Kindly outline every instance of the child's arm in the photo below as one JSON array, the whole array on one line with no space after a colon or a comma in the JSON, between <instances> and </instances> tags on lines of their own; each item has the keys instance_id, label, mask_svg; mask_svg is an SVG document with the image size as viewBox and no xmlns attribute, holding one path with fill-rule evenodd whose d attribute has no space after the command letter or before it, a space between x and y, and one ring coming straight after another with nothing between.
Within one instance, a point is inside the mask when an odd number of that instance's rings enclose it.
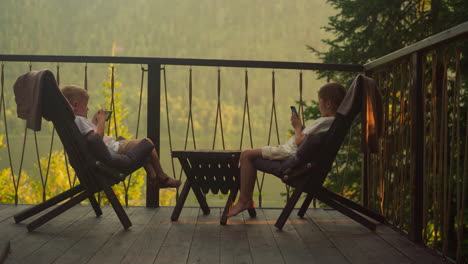
<instances>
[{"instance_id":1,"label":"child's arm","mask_svg":"<svg viewBox=\"0 0 468 264\"><path fill-rule=\"evenodd\" d=\"M293 127L295 131L295 142L298 147L303 142L304 142L307 137L302 131L303 130L302 125L301 119L300 119L298 114L292 113L291 120L291 124Z\"/></svg>"},{"instance_id":2,"label":"child's arm","mask_svg":"<svg viewBox=\"0 0 468 264\"><path fill-rule=\"evenodd\" d=\"M100 135L102 137L104 136L105 124L105 111L101 109L94 115L92 121L97 127L97 131L91 131L87 134L92 134L96 133Z\"/></svg>"}]
</instances>

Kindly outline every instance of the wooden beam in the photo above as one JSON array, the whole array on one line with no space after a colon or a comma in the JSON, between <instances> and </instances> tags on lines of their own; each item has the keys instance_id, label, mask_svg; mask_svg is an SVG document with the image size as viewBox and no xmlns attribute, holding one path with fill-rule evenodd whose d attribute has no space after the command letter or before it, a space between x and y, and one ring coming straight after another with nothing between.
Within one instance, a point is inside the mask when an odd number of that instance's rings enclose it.
<instances>
[{"instance_id":1,"label":"wooden beam","mask_svg":"<svg viewBox=\"0 0 468 264\"><path fill-rule=\"evenodd\" d=\"M161 64L148 64L148 83L147 112L147 137L151 139L153 143L159 156L160 150L160 112L161 104L160 100L161 92ZM158 187L155 179L151 179L151 177L147 177L147 183L146 206L149 207L155 208L159 207L159 187Z\"/></svg>"},{"instance_id":2,"label":"wooden beam","mask_svg":"<svg viewBox=\"0 0 468 264\"><path fill-rule=\"evenodd\" d=\"M423 94L423 88L422 55L419 51L412 56L414 82L413 87L410 91L411 128L411 165L410 169L411 177L411 214L409 234L411 240L418 243L423 243L423 212L424 208L423 204L424 196L424 144L424 116L423 105L424 101Z\"/></svg>"}]
</instances>

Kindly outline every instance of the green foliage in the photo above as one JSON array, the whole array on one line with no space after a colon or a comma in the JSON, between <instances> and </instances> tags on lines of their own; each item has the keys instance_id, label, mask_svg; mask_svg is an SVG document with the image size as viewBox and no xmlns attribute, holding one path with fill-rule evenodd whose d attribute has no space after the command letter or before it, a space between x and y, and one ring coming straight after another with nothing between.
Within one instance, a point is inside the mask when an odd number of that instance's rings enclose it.
<instances>
[{"instance_id":1,"label":"green foliage","mask_svg":"<svg viewBox=\"0 0 468 264\"><path fill-rule=\"evenodd\" d=\"M319 109L319 105L318 101L314 100L311 100L311 102L310 106L306 106L308 105L304 102L302 102L302 104L304 108L303 115L305 120L315 120L321 117L321 114Z\"/></svg>"},{"instance_id":2,"label":"green foliage","mask_svg":"<svg viewBox=\"0 0 468 264\"><path fill-rule=\"evenodd\" d=\"M11 170L8 168L0 171L0 204L15 204L15 190L13 182ZM33 182L28 175L24 172L22 172L19 184L18 193L19 193L18 202L23 203L29 204L37 202L39 197L38 193L34 191ZM15 174L15 180L19 176Z\"/></svg>"},{"instance_id":3,"label":"green foliage","mask_svg":"<svg viewBox=\"0 0 468 264\"><path fill-rule=\"evenodd\" d=\"M5 136L0 134L0 148L5 148L6 146L3 142L3 137Z\"/></svg>"},{"instance_id":4,"label":"green foliage","mask_svg":"<svg viewBox=\"0 0 468 264\"><path fill-rule=\"evenodd\" d=\"M462 0L442 0L438 1L422 0L399 0L395 1L375 0L364 1L344 0L329 0L327 1L339 11L336 15L329 17L329 24L323 28L334 35L334 37L321 40L328 46L328 50L322 52L317 46L308 45L309 49L325 63L336 63L363 64L421 40L442 31L450 28L466 21L466 15L468 11L468 1ZM349 84L355 74L351 73L321 72L321 78L330 77L345 84Z\"/></svg>"}]
</instances>

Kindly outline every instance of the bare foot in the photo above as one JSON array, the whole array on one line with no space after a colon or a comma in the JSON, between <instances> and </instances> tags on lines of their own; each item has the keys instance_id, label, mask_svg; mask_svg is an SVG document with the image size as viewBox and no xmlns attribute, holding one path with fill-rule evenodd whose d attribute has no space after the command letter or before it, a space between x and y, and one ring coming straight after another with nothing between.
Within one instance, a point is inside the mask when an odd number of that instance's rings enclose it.
<instances>
[{"instance_id":1,"label":"bare foot","mask_svg":"<svg viewBox=\"0 0 468 264\"><path fill-rule=\"evenodd\" d=\"M235 216L241 212L248 209L254 208L254 205L253 201L252 201L245 203L241 203L243 202L238 201L229 211L228 215L226 216L231 217Z\"/></svg>"},{"instance_id":2,"label":"bare foot","mask_svg":"<svg viewBox=\"0 0 468 264\"><path fill-rule=\"evenodd\" d=\"M163 179L159 179L159 188L176 188L180 186L181 185L181 181L167 176L166 174L165 177Z\"/></svg>"}]
</instances>

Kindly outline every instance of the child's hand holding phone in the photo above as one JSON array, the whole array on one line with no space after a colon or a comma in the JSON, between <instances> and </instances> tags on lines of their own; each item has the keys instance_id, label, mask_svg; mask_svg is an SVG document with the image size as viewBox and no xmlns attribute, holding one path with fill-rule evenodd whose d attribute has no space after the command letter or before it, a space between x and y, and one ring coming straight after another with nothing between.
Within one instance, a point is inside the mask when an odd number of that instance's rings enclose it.
<instances>
[{"instance_id":1,"label":"child's hand holding phone","mask_svg":"<svg viewBox=\"0 0 468 264\"><path fill-rule=\"evenodd\" d=\"M297 129L302 129L302 124L301 119L300 119L296 109L294 106L292 106L290 107L292 112L291 119L291 124L294 129L299 128Z\"/></svg>"},{"instance_id":2,"label":"child's hand holding phone","mask_svg":"<svg viewBox=\"0 0 468 264\"><path fill-rule=\"evenodd\" d=\"M296 106L290 106L292 113L295 113L293 114L298 115L297 111L295 107Z\"/></svg>"},{"instance_id":3,"label":"child's hand holding phone","mask_svg":"<svg viewBox=\"0 0 468 264\"><path fill-rule=\"evenodd\" d=\"M103 111L105 112L105 120L108 121L109 121L110 117L111 117L112 111L108 110Z\"/></svg>"}]
</instances>

